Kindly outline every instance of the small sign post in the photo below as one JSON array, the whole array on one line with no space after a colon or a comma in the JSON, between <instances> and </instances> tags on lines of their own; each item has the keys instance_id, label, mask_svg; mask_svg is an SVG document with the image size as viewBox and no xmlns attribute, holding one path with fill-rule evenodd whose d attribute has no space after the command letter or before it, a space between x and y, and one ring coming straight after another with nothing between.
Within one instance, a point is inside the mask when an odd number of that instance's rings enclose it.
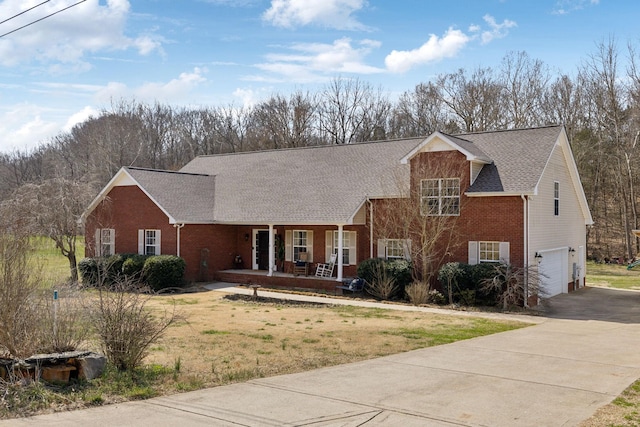
<instances>
[{"instance_id":1,"label":"small sign post","mask_svg":"<svg viewBox=\"0 0 640 427\"><path fill-rule=\"evenodd\" d=\"M53 298L54 302L53 309L54 311L53 316L54 314L53 323L53 327L54 341L57 334L57 319L58 299L58 290L54 290L53 293Z\"/></svg>"}]
</instances>

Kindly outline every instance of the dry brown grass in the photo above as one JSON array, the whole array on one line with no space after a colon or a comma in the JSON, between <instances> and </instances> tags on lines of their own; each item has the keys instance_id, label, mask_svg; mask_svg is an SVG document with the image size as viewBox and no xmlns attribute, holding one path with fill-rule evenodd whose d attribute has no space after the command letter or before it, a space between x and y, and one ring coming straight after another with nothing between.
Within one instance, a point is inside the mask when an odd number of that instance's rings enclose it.
<instances>
[{"instance_id":1,"label":"dry brown grass","mask_svg":"<svg viewBox=\"0 0 640 427\"><path fill-rule=\"evenodd\" d=\"M247 297L233 295L225 296L217 291L176 296L155 297L151 304L159 309L173 303L178 305L177 310L186 320L170 327L158 343L151 350L146 362L179 369L178 388L190 389L300 371L372 358L454 341L472 336L498 332L523 326L515 322L496 322L473 318L376 309L289 302L259 298L256 302Z\"/></svg>"}]
</instances>

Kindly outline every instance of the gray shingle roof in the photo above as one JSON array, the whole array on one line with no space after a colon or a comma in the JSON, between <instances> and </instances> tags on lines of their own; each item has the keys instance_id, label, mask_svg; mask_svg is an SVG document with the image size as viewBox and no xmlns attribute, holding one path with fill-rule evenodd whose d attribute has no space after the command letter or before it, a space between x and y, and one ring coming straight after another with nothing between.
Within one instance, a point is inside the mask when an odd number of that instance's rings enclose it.
<instances>
[{"instance_id":1,"label":"gray shingle roof","mask_svg":"<svg viewBox=\"0 0 640 427\"><path fill-rule=\"evenodd\" d=\"M408 181L408 166L400 164L400 160L424 138L409 139L344 145L241 153L198 157L182 168L182 172L216 175L215 220L221 222L279 224L327 224L348 223L367 197L393 197L399 193L399 181L405 185Z\"/></svg>"},{"instance_id":2,"label":"gray shingle roof","mask_svg":"<svg viewBox=\"0 0 640 427\"><path fill-rule=\"evenodd\" d=\"M425 138L413 138L400 140L240 153L197 157L177 172L132 168L124 168L175 222L270 224L348 224L366 198L397 197L408 184L409 166L400 161L420 144ZM543 128L464 134L446 137L478 159L488 161L468 191L473 192L533 193L562 129L561 125Z\"/></svg>"},{"instance_id":3,"label":"gray shingle roof","mask_svg":"<svg viewBox=\"0 0 640 427\"><path fill-rule=\"evenodd\" d=\"M511 194L533 193L563 128L562 126L551 126L547 127L456 135L456 138L467 140L475 145L494 162L490 165L485 165L473 185L469 188L467 192L503 192Z\"/></svg>"},{"instance_id":4,"label":"gray shingle roof","mask_svg":"<svg viewBox=\"0 0 640 427\"><path fill-rule=\"evenodd\" d=\"M213 222L215 177L207 175L126 167L125 169L135 181L139 183L143 190L147 192L168 215L178 222L194 223Z\"/></svg>"}]
</instances>

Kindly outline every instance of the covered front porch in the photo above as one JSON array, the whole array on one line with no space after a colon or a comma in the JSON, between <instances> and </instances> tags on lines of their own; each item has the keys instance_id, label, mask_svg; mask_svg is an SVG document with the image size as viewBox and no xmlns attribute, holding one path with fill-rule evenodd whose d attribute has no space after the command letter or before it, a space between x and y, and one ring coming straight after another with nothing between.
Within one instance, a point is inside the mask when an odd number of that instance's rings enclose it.
<instances>
[{"instance_id":1,"label":"covered front porch","mask_svg":"<svg viewBox=\"0 0 640 427\"><path fill-rule=\"evenodd\" d=\"M317 277L313 274L306 276L274 271L270 276L268 271L264 270L236 269L230 269L217 272L218 280L231 283L250 285L259 285L272 288L296 288L320 290L335 293L337 286L341 285L344 280L352 280L345 278L339 281L334 277Z\"/></svg>"}]
</instances>

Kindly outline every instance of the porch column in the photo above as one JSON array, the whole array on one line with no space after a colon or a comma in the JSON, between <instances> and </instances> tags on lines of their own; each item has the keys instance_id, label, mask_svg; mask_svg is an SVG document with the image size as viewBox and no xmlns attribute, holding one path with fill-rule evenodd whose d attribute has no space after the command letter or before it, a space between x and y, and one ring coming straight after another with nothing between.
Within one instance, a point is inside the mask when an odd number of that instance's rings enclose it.
<instances>
[{"instance_id":1,"label":"porch column","mask_svg":"<svg viewBox=\"0 0 640 427\"><path fill-rule=\"evenodd\" d=\"M273 224L269 224L269 232L268 230L269 238L269 263L268 272L267 276L273 276L275 263L275 247L274 228Z\"/></svg>"},{"instance_id":2,"label":"porch column","mask_svg":"<svg viewBox=\"0 0 640 427\"><path fill-rule=\"evenodd\" d=\"M337 277L336 281L342 282L343 276L343 225L338 225L338 232L337 265L338 268L337 273Z\"/></svg>"}]
</instances>

